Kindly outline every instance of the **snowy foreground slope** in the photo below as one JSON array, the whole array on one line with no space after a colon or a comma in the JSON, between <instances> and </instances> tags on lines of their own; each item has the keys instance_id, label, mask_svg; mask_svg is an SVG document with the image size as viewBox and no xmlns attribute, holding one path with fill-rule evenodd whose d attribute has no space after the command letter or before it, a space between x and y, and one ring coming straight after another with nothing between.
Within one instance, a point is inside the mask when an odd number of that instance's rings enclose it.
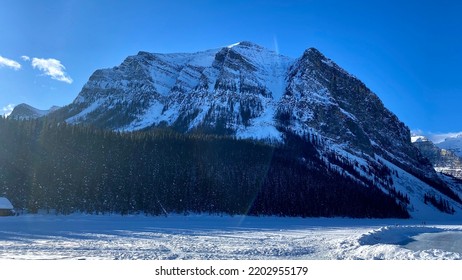
<instances>
[{"instance_id":1,"label":"snowy foreground slope","mask_svg":"<svg viewBox=\"0 0 462 280\"><path fill-rule=\"evenodd\" d=\"M66 216L42 215L25 215L0 219L0 259L188 259L374 259L462 259L462 225L455 225L457 221L444 221L448 225L434 224L417 220L370 220L364 219L320 218L312 219L292 218L228 216L171 216L167 217L76 215Z\"/></svg>"}]
</instances>

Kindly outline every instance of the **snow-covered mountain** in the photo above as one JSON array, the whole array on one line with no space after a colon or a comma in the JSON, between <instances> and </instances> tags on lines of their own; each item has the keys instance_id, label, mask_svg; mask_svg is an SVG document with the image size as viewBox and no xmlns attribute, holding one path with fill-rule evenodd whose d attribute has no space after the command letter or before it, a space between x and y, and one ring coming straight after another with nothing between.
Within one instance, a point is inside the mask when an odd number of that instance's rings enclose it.
<instances>
[{"instance_id":1,"label":"snow-covered mountain","mask_svg":"<svg viewBox=\"0 0 462 280\"><path fill-rule=\"evenodd\" d=\"M137 130L155 126L169 126L184 132L202 131L236 136L240 138L253 138L283 141L283 134L287 131L300 135L319 133L336 143L354 146L370 154L377 150L385 157L399 157L408 160L415 159L415 151L410 143L409 129L392 113L385 108L379 98L361 82L313 48L306 50L299 59L289 58L249 42L242 42L224 48L189 54L154 54L143 52L127 58L120 66L110 69L96 70L72 104L59 111L68 123L82 122L117 130Z\"/></svg>"},{"instance_id":2,"label":"snow-covered mountain","mask_svg":"<svg viewBox=\"0 0 462 280\"><path fill-rule=\"evenodd\" d=\"M118 67L96 71L89 80L73 103L66 109L67 121L71 123L86 122L101 126L119 130L136 130L157 125L171 126L181 131L205 130L211 132L230 134L245 138L268 138L281 140L282 135L276 128L275 112L278 104L285 92L287 71L294 60L248 42L242 42L228 47L190 54L154 54L142 52L128 58Z\"/></svg>"},{"instance_id":3,"label":"snow-covered mountain","mask_svg":"<svg viewBox=\"0 0 462 280\"><path fill-rule=\"evenodd\" d=\"M438 147L451 151L457 155L457 156L462 157L462 134L460 134L454 137L449 137L445 139L445 140L441 142L436 144Z\"/></svg>"},{"instance_id":4,"label":"snow-covered mountain","mask_svg":"<svg viewBox=\"0 0 462 280\"><path fill-rule=\"evenodd\" d=\"M54 111L58 110L60 107L56 106L52 106L50 109L46 110L41 110L24 103L23 103L16 106L15 107L12 112L9 116L9 118L14 119L33 119L45 116Z\"/></svg>"},{"instance_id":5,"label":"snow-covered mountain","mask_svg":"<svg viewBox=\"0 0 462 280\"><path fill-rule=\"evenodd\" d=\"M413 144L419 149L423 156L429 159L433 166L436 171L453 176L457 178L462 179L462 158L461 158L455 154L451 150L443 149L439 147L425 137L423 136L413 136L412 139Z\"/></svg>"},{"instance_id":6,"label":"snow-covered mountain","mask_svg":"<svg viewBox=\"0 0 462 280\"><path fill-rule=\"evenodd\" d=\"M300 58L290 58L249 42L241 42L226 47L194 53L158 54L143 52L130 56L119 66L95 71L74 101L69 105L50 114L52 118L70 123L86 123L105 128L122 131L130 131L160 127L169 127L180 132L221 134L242 138L260 139L272 143L285 143L291 135L297 135L309 142L315 143L320 157L328 166L366 186L375 186L407 207L413 216L422 217L439 213L426 197L432 197L436 200L446 200L458 213L462 212L461 203L462 188L455 183L443 181L433 169L431 165L412 144L409 128L382 104L380 99L359 80L337 65L314 48L307 49Z\"/></svg>"}]
</instances>

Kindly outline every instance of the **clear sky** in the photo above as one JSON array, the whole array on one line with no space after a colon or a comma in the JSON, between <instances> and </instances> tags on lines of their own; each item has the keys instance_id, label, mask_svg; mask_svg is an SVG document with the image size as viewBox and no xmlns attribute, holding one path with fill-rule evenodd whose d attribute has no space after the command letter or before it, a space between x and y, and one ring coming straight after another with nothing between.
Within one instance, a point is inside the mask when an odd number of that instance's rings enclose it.
<instances>
[{"instance_id":1,"label":"clear sky","mask_svg":"<svg viewBox=\"0 0 462 280\"><path fill-rule=\"evenodd\" d=\"M365 1L321 0L316 1L228 0L132 0L128 1L106 0L29 0L0 0L0 111L2 115L10 107L24 102L41 109L47 109L53 105L65 105L71 103L94 70L119 65L124 58L141 50L152 52L191 52L219 47L245 40L253 42L291 57L299 57L308 47L315 47L342 67L361 80L382 99L385 105L412 129L435 133L458 132L462 130L462 1L390 0Z\"/></svg>"}]
</instances>

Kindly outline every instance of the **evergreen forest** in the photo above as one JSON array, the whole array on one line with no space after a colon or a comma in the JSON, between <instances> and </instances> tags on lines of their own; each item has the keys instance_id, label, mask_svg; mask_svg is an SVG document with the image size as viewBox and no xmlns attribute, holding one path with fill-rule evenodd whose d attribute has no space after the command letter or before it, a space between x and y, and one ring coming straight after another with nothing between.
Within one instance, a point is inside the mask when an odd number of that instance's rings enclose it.
<instances>
[{"instance_id":1,"label":"evergreen forest","mask_svg":"<svg viewBox=\"0 0 462 280\"><path fill-rule=\"evenodd\" d=\"M99 129L88 126L57 123L46 119L28 120L15 120L0 118L0 196L7 196L19 212L35 213L39 211L52 211L58 214L68 214L76 212L95 214L115 213L124 215L129 214L165 215L172 213L200 213L242 215L267 215L313 217L331 217L335 216L383 218L394 217L409 218L408 211L393 197L386 194L373 185L366 186L332 169L319 157L316 146L322 144L294 135L286 134L285 144L271 144L248 140L239 140L228 137L203 134L182 134L166 129L157 129L135 132L117 132Z\"/></svg>"}]
</instances>

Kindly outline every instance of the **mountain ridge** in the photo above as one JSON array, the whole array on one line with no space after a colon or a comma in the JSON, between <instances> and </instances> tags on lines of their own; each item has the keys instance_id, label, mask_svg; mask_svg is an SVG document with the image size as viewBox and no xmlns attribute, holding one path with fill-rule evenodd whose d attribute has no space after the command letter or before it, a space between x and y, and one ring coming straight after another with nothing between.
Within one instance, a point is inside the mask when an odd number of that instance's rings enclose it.
<instances>
[{"instance_id":1,"label":"mountain ridge","mask_svg":"<svg viewBox=\"0 0 462 280\"><path fill-rule=\"evenodd\" d=\"M102 126L122 130L135 130L165 122L169 125L181 126L182 122L192 119L183 130L189 131L199 126L217 127L216 122L223 114L213 114L206 111L212 109L215 113L221 110L228 110L226 118L233 118L233 122L227 121L233 134L246 131L253 124L271 124L272 128L278 125L275 118L277 113L283 114L283 109L293 110L293 103L306 103L323 105L324 109L330 105L339 105L341 110L335 114L354 121L358 112L356 108L351 109L354 97L348 99L345 90L334 91L329 83L317 81L324 79L333 79L333 84L340 74L352 79L356 79L314 48L307 49L299 59L291 59L246 41L228 47L190 54L152 54L140 51L137 55L128 57L120 66L111 69L97 70L91 77L71 106L77 107L84 102L88 103L86 108L66 120L72 123L85 122L85 116L89 114L101 118L103 114L92 114L93 109L99 105L94 102L109 103L105 109L115 108L124 101L130 103L141 112L129 112L125 113L134 121L125 125L103 123ZM303 65L306 71L315 71L320 68L325 73L315 73L317 79L308 78L311 85L300 92L298 81L291 79ZM398 118L384 107L380 100L361 82L357 80L358 91L366 92L367 98L372 98L374 103L388 114L392 122L399 123ZM308 121L316 112L301 113ZM401 123L404 136L408 141L407 127ZM298 94L298 100L291 100L286 96ZM108 83L108 79L117 81L113 84ZM183 62L190 61L182 66L177 61ZM193 100L197 103L192 106L188 106ZM256 67L265 62L266 67ZM110 94L102 95L103 91L109 91ZM107 102L107 98L118 99ZM315 119L310 126L319 122ZM267 108L276 112L266 112ZM146 122L150 117L152 122ZM159 70L160 65L165 68ZM362 133L361 129L355 132ZM85 93L90 89L90 94ZM302 99L308 94L308 98Z\"/></svg>"}]
</instances>

